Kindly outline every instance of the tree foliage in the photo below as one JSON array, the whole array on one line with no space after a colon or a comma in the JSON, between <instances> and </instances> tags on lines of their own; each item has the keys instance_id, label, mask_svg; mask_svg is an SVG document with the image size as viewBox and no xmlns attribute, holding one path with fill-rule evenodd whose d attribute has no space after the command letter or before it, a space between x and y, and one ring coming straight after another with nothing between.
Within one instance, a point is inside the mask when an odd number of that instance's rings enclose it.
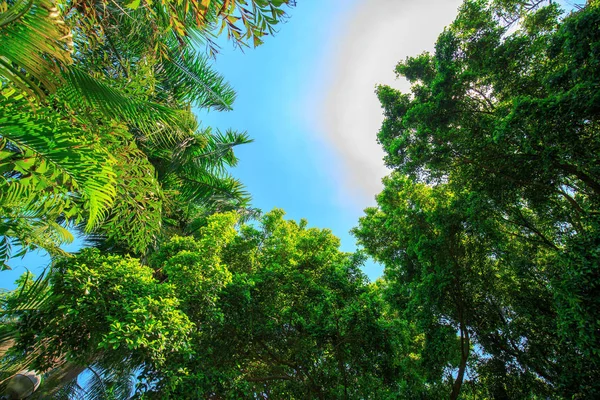
<instances>
[{"instance_id":1,"label":"tree foliage","mask_svg":"<svg viewBox=\"0 0 600 400\"><path fill-rule=\"evenodd\" d=\"M98 371L99 381L91 381L87 390L96 392L100 386L124 388L115 377L115 370L128 378L137 370L137 396L143 398L203 398L217 395L226 398L252 398L257 395L279 398L397 398L400 374L407 368L396 359L420 344L410 338L410 327L391 319L377 286L369 285L359 268L363 257L339 252L339 240L328 231L307 227L306 221L296 222L283 220L283 211L275 210L261 218L258 223L235 228L238 218L235 213L217 214L209 218L193 237L174 237L151 257L149 267L128 256L104 255L94 248L56 263L42 287L45 301L30 307L21 306L33 296L21 296L19 290L5 298L4 325L17 343L3 359L7 362L30 358L32 367L49 375L38 396L77 391L76 378L88 368ZM22 290L30 290L31 280L21 282Z\"/></svg>"},{"instance_id":2,"label":"tree foliage","mask_svg":"<svg viewBox=\"0 0 600 400\"><path fill-rule=\"evenodd\" d=\"M250 398L256 395L277 398L382 398L393 385L396 369L387 355L395 351L392 332L397 328L385 320L381 305L373 291L366 285L365 278L359 269L362 258L339 252L339 240L328 231L307 227L306 221L296 222L283 220L283 212L276 210L260 218L260 224L243 226L230 244L223 248L221 260L231 274L230 282L223 287L215 304L218 309L217 317L204 323L203 332L195 340L196 357L191 360L179 359L175 365L188 374L175 389L174 396L180 398L203 398L211 395L226 398ZM163 269L169 277L167 267L180 256L175 256L165 263Z\"/></svg>"},{"instance_id":3,"label":"tree foliage","mask_svg":"<svg viewBox=\"0 0 600 400\"><path fill-rule=\"evenodd\" d=\"M235 97L233 89L212 69L207 57L193 48L199 44L206 43L213 54L217 49L213 42L218 28L226 29L231 40L238 45L260 44L266 34L274 33L275 25L287 16L283 7L294 4L289 1L258 1L144 2L30 1L13 0L0 3L0 34L3 44L0 54L0 106L2 110L0 141L2 169L0 208L3 220L0 229L0 257L3 266L15 245L20 247L19 255L37 246L56 254L61 244L72 239L66 229L69 224L81 225L86 233L106 238L107 247L141 255L158 242L182 201L190 202L197 208L243 208L248 197L238 182L223 169L236 163L230 148L249 141L245 133L212 134L209 129L200 129L190 109L194 106L229 111Z\"/></svg>"},{"instance_id":4,"label":"tree foliage","mask_svg":"<svg viewBox=\"0 0 600 400\"><path fill-rule=\"evenodd\" d=\"M437 368L454 370L453 387L447 386L451 399L475 387L494 398L532 398L539 397L590 398L598 395L598 308L596 247L598 235L599 174L597 170L598 124L598 29L600 9L593 3L564 17L556 4L509 2L465 1L455 22L440 35L434 53L425 53L399 63L395 71L413 84L407 95L384 85L377 90L386 116L378 137L386 153L385 163L396 171L386 180L376 208L368 210L355 232L368 252L385 264L390 294L409 320L423 324L424 334L446 330L460 338L460 351L466 350L466 361L457 366L447 359L434 360Z\"/></svg>"},{"instance_id":5,"label":"tree foliage","mask_svg":"<svg viewBox=\"0 0 600 400\"><path fill-rule=\"evenodd\" d=\"M598 268L600 186L598 152L600 6L594 1L567 15L554 2L514 0L466 0L456 19L439 37L434 50L399 62L395 72L412 83L409 94L384 86L377 87L385 118L378 136L391 170L375 207L367 209L353 232L366 253L385 265L384 277L371 284L360 270L366 255L341 252L339 240L326 229L309 228L307 221L288 221L280 209L263 215L247 207L248 195L227 170L238 162L232 149L251 140L245 133L213 131L198 124L190 109L196 106L228 111L236 95L196 46L203 43L215 53L215 30L225 30L237 46L256 45L286 16L282 9L292 1L203 0L199 2L105 2L69 1L56 7L43 0L2 2L0 32L9 45L0 49L0 176L0 259L6 259L12 245L46 248L56 256L48 274L35 280L28 274L19 280L17 290L0 295L0 388L18 371L28 367L46 375L34 398L163 398L470 399L580 399L600 396ZM70 239L69 222L98 237L98 249L87 249L70 258L58 246ZM18 51L19 35L27 52Z\"/></svg>"}]
</instances>

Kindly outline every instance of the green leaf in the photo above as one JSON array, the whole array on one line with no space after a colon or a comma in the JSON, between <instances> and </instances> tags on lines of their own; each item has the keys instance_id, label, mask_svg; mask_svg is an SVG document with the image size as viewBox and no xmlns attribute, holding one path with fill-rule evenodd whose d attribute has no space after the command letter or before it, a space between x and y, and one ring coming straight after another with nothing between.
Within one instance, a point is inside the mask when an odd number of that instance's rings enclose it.
<instances>
[{"instance_id":1,"label":"green leaf","mask_svg":"<svg viewBox=\"0 0 600 400\"><path fill-rule=\"evenodd\" d=\"M130 9L135 10L139 7L141 0L132 0L131 2L125 5L126 7Z\"/></svg>"}]
</instances>

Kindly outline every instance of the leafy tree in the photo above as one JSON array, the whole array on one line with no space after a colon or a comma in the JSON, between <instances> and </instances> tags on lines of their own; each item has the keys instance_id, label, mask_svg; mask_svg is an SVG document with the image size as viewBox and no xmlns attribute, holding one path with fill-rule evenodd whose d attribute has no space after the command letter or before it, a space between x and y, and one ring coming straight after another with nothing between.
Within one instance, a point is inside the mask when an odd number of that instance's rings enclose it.
<instances>
[{"instance_id":1,"label":"leafy tree","mask_svg":"<svg viewBox=\"0 0 600 400\"><path fill-rule=\"evenodd\" d=\"M196 106L228 111L236 94L223 78L212 70L206 57L192 48L206 41L212 54L217 50L212 40L217 22L222 22L234 42L243 46L249 39L257 46L284 16L283 6L294 5L289 1L203 1L199 3L81 2L23 1L0 2L0 35L4 44L0 52L0 106L2 110L0 141L0 259L3 269L14 245L22 247L18 255L38 246L55 255L65 255L58 246L73 239L68 229L74 223L102 247L118 253L144 254L163 237L185 231L187 223L214 211L244 208L248 199L239 182L227 174L226 167L235 165L234 146L249 142L247 135L229 131L224 134L200 128L190 108ZM60 321L60 313L79 293L66 283L71 292L46 297L46 291L22 291L20 298L26 304L34 304L27 314L5 314L10 323L4 324L3 346L11 347L16 322L27 319L32 327L32 341L41 340L50 347L27 348L25 354L11 354L2 372L25 366L48 369L47 389L78 390L76 378L84 369L94 372L87 394L105 397L108 389L122 395L128 388L128 376L147 362L155 362L153 356L130 353L119 361L108 356L107 337L114 333L113 343L129 343L121 332L106 333L111 313L93 317L91 307L87 316L106 322L89 338L80 319L72 323L72 335L89 339L90 351L77 359L75 343L62 343L59 330L45 331L31 321ZM157 306L163 322L170 317L159 305L175 310L175 300L163 299L161 294L134 286L133 297L146 294L147 303L131 305L131 297L119 297L118 303L150 316ZM111 269L107 263L117 263L135 277L143 273L133 268L137 261L122 261L116 256L108 261L90 256L91 270ZM50 278L34 286L59 289L63 270L56 266ZM139 316L133 316L121 325L135 333ZM131 340L143 339L158 342L144 330ZM59 359L42 358L55 351ZM85 254L73 261L74 266L90 254ZM240 12L242 27L235 25ZM44 388L38 395L50 395Z\"/></svg>"},{"instance_id":2,"label":"leafy tree","mask_svg":"<svg viewBox=\"0 0 600 400\"><path fill-rule=\"evenodd\" d=\"M410 321L425 321L428 313L435 329L429 331L440 336L443 326L451 327L447 341L456 332L464 344L467 331L473 347L465 368L477 375L461 391L476 388L495 398L563 396L567 398L591 398L598 394L597 319L598 308L596 242L598 232L599 173L596 169L598 140L597 99L598 29L600 10L595 2L565 17L555 3L514 1L466 1L454 23L440 35L433 54L425 53L399 63L395 71L413 84L409 95L384 86L377 89L386 116L378 137L386 153L386 164L397 171L386 181L376 209L368 210L356 233L369 253L386 263L388 284L394 299L406 299L398 305ZM434 366L455 366L449 359L439 359ZM467 327L461 329L461 312ZM411 306L411 299L419 299L416 307Z\"/></svg>"},{"instance_id":3,"label":"leafy tree","mask_svg":"<svg viewBox=\"0 0 600 400\"><path fill-rule=\"evenodd\" d=\"M35 395L40 398L57 395L61 390L66 396L87 391L77 385L77 377L88 370L100 375L89 382L88 392L97 394L102 399L111 385L120 390L127 389L132 375L137 371L145 376L163 370L162 381L167 386L176 384L179 372L168 368L166 363L173 353L188 360L195 352L190 346L203 318L209 318L217 292L230 278L228 271L219 265L219 248L234 236L234 214L227 214L214 218L202 231L204 239L193 243L195 251L180 252L170 260L173 267L158 271L140 264L139 260L119 255L102 255L98 249L87 249L77 256L57 262L47 279L33 286L24 280L21 289L5 298L2 325L5 340L10 337L15 343L4 357L1 371L14 373L24 366L47 374L47 378ZM159 278L166 272L170 273L168 281Z\"/></svg>"},{"instance_id":4,"label":"leafy tree","mask_svg":"<svg viewBox=\"0 0 600 400\"><path fill-rule=\"evenodd\" d=\"M399 369L392 357L404 343L394 341L395 336L404 333L403 327L385 319L383 305L375 289L368 286L359 268L362 258L339 252L339 240L328 231L307 227L306 221L296 222L283 220L283 211L275 210L260 219L260 224L242 226L238 235L223 250L220 258L231 274L231 281L221 290L215 304L219 311L218 318L204 321L202 331L194 340L195 357L190 360L178 359L172 367L187 371L187 375L173 393L176 398L200 398L214 396L225 398L253 398L257 396L280 398L383 398L394 393L395 379ZM179 255L160 262L161 258L174 251L168 246L154 262L166 270ZM177 242L181 256L186 254L194 241ZM163 389L159 386L153 396L160 398Z\"/></svg>"},{"instance_id":5,"label":"leafy tree","mask_svg":"<svg viewBox=\"0 0 600 400\"><path fill-rule=\"evenodd\" d=\"M426 381L420 389L430 396L457 398L462 391L471 391L479 380L470 380L466 386L467 372L488 371L487 367L499 362L504 370L488 378L512 381L514 389L504 383L494 392L490 383L470 394L525 398L551 392L546 379L556 379L555 373L558 368L554 360L560 356L559 341L552 331L556 317L555 310L545 310L532 301L552 302L552 293L528 276L530 264L526 259L507 258L507 250L515 251L517 246L497 222L490 218L486 203L473 194L452 192L450 185L430 186L413 182L405 176L395 173L384 180L385 189L378 197L378 208L367 209L354 233L367 251L386 266L385 275L387 285L384 293L393 308L399 310L398 317L416 325L418 335L422 335L423 345L418 355L420 370Z\"/></svg>"},{"instance_id":6,"label":"leafy tree","mask_svg":"<svg viewBox=\"0 0 600 400\"><path fill-rule=\"evenodd\" d=\"M192 49L200 42L212 43L217 23L222 23L235 43L245 45L249 39L257 46L280 20L286 17L283 7L294 3L287 1L206 1L182 4L175 2L162 3L69 1L58 4L45 0L1 2L0 33L4 44L0 52L0 105L6 116L0 120L0 142L2 169L0 208L3 218L0 228L0 259L7 260L12 245L20 245L23 252L38 246L57 254L60 245L71 238L64 228L69 222L82 223L85 232L106 237L108 247L138 254L143 253L161 237L163 224L182 200L191 201L198 207L213 207L216 201L227 203L229 208L244 206L247 197L240 185L223 170L223 164L230 165L234 159L223 151L215 153L215 147L228 148L249 141L244 134L211 135L207 129L200 132L191 110L192 105L223 110L231 109L235 93L210 67L205 56ZM151 158L161 165L178 158L192 145L196 156L204 161L169 167L166 182L159 181ZM189 194L189 183L184 196L172 188L174 175L191 179L196 191ZM224 155L222 161L215 154Z\"/></svg>"},{"instance_id":7,"label":"leafy tree","mask_svg":"<svg viewBox=\"0 0 600 400\"><path fill-rule=\"evenodd\" d=\"M235 228L238 217L235 213L217 214L208 218L193 237L174 237L149 259L151 267L141 265L137 259L118 255L104 255L94 248L58 262L45 281L22 280L21 289L5 297L1 329L16 342L4 356L2 370L21 368L19 362L25 362L48 375L36 396L72 396L87 393L86 398L106 398L111 392L120 399L132 396L132 376L137 375L137 397L144 398L253 398L260 396L295 398L410 398L401 387L418 376L411 375L414 358L404 356L419 349L420 342L410 337L414 329L390 316L378 285L369 285L359 269L363 257L339 252L339 241L327 230L307 228L305 220L299 223L284 220L282 211L276 210L267 214L256 223ZM91 375L86 388L78 387L77 378L81 374Z\"/></svg>"}]
</instances>

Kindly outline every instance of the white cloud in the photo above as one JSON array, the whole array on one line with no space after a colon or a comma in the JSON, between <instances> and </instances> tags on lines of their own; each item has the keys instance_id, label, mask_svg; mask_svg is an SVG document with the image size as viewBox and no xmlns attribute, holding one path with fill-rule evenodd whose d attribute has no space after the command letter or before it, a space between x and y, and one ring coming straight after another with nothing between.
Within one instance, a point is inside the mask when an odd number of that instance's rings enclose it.
<instances>
[{"instance_id":1,"label":"white cloud","mask_svg":"<svg viewBox=\"0 0 600 400\"><path fill-rule=\"evenodd\" d=\"M408 89L406 83L395 79L394 68L398 61L425 51L432 51L438 35L455 17L461 0L362 0L357 6L333 42L329 60L325 63L330 69L324 73L327 77L326 97L316 104L318 108L318 131L323 132L342 161L341 170L343 184L340 188L340 197L361 208L374 203L373 196L381 190L381 178L388 173L382 161L383 153L375 138L382 121L381 107L374 93L376 84L385 84L404 90Z\"/></svg>"}]
</instances>

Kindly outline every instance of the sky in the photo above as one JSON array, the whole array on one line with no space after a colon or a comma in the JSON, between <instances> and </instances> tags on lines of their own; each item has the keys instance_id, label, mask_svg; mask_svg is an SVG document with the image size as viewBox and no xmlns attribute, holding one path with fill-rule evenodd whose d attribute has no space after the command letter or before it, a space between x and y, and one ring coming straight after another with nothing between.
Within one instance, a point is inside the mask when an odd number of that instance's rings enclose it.
<instances>
[{"instance_id":1,"label":"sky","mask_svg":"<svg viewBox=\"0 0 600 400\"><path fill-rule=\"evenodd\" d=\"M230 128L247 132L255 141L236 149L241 163L231 172L244 183L253 198L253 206L268 211L276 207L284 209L289 219L308 219L309 226L329 229L341 239L342 251L356 250L355 239L348 233L357 223L365 207L375 206L375 196L381 189L381 178L388 173L382 161L383 153L375 139L382 120L382 113L374 91L377 84L386 84L402 90L408 90L407 83L395 79L394 68L397 62L409 56L432 50L437 37L456 15L460 0L297 0L297 6L289 10L289 19L278 27L279 32L273 37L267 37L263 45L243 52L226 43L214 63L215 69L224 75L238 93L232 112L210 112L195 110L203 125L224 130ZM38 273L48 264L48 257L41 253L32 253L24 258L14 259L8 262L14 270L0 273L0 288L14 288L13 281L28 269ZM382 266L368 261L363 270L372 281L382 274ZM75 250L82 245L78 242L69 246L67 250Z\"/></svg>"},{"instance_id":2,"label":"sky","mask_svg":"<svg viewBox=\"0 0 600 400\"><path fill-rule=\"evenodd\" d=\"M221 129L231 128L249 133L255 142L238 148L237 153L241 160L233 174L245 184L253 197L253 205L265 211L277 207L285 210L289 219L307 218L310 226L329 229L340 238L344 252L356 249L355 240L349 233L363 213L364 208L375 205L375 196L381 189L381 178L389 173L382 162L383 153L375 139L382 121L382 112L374 91L377 84L385 84L408 91L408 83L396 80L394 69L397 62L409 56L432 50L437 36L455 18L460 0L299 0L297 6L289 11L290 17L275 36L267 38L264 45L241 52L225 45L214 66L236 89L238 96L231 112L198 112L203 124ZM372 281L381 275L383 267L370 261L363 269Z\"/></svg>"}]
</instances>

